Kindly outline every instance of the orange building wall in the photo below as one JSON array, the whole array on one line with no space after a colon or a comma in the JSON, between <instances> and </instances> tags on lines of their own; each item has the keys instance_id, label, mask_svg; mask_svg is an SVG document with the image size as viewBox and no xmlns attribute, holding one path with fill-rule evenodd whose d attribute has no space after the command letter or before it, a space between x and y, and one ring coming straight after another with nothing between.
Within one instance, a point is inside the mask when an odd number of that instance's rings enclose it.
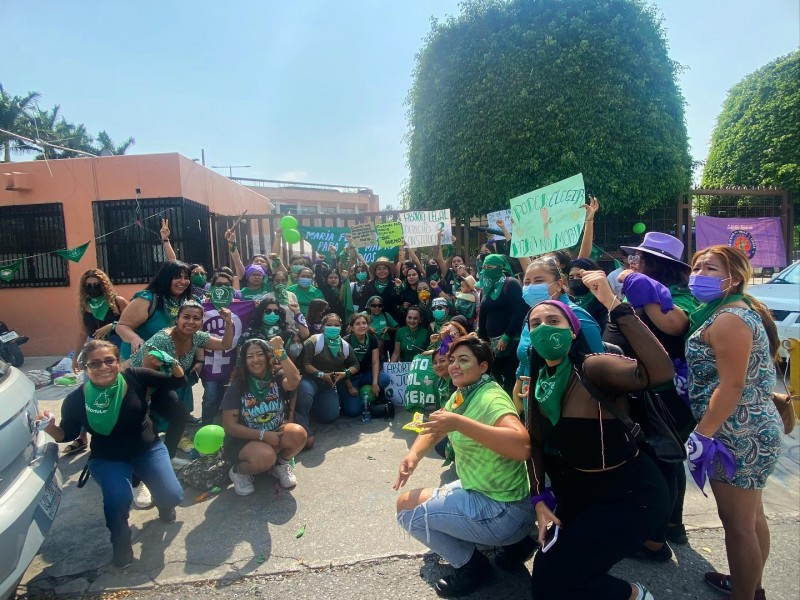
<instances>
[{"instance_id":1,"label":"orange building wall","mask_svg":"<svg viewBox=\"0 0 800 600\"><path fill-rule=\"evenodd\" d=\"M338 202L342 207L358 206L358 213L367 212L379 212L379 198L376 194L341 192L330 190L293 187L246 186L251 190L266 195L275 203L289 203L315 207L319 204L324 207L336 207Z\"/></svg>"},{"instance_id":2,"label":"orange building wall","mask_svg":"<svg viewBox=\"0 0 800 600\"><path fill-rule=\"evenodd\" d=\"M58 202L63 204L67 246L71 248L95 238L92 216L92 202L96 200L124 200L134 198L136 188L141 189L141 198L183 197L207 205L213 213L238 216L245 208L252 214L268 214L269 202L265 197L230 180L176 153L162 154L69 159L0 164L0 206L23 205ZM21 350L29 356L67 353L75 348L82 325L77 307L79 279L86 270L97 267L96 250L92 243L80 263L68 262L70 287L0 288L0 320L31 339ZM129 299L144 284L115 286L119 294ZM27 189L15 190L6 189L12 180L22 182Z\"/></svg>"}]
</instances>

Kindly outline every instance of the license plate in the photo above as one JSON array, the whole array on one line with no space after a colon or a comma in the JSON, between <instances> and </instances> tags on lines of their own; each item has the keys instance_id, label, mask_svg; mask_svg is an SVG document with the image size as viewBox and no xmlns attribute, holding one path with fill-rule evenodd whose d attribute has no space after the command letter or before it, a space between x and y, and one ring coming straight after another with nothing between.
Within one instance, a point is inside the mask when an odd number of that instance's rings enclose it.
<instances>
[{"instance_id":1,"label":"license plate","mask_svg":"<svg viewBox=\"0 0 800 600\"><path fill-rule=\"evenodd\" d=\"M39 505L51 521L54 520L60 503L62 492L54 478L50 483L44 495L40 501Z\"/></svg>"},{"instance_id":2,"label":"license plate","mask_svg":"<svg viewBox=\"0 0 800 600\"><path fill-rule=\"evenodd\" d=\"M7 331L6 333L0 334L0 341L4 342L8 342L20 337L16 332L12 330L13 331Z\"/></svg>"}]
</instances>

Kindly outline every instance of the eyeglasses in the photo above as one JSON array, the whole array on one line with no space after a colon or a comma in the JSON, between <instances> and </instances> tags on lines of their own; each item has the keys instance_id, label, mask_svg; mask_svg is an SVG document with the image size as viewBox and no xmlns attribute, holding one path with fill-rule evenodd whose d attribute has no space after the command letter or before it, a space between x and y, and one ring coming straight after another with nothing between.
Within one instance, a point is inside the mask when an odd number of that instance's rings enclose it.
<instances>
[{"instance_id":1,"label":"eyeglasses","mask_svg":"<svg viewBox=\"0 0 800 600\"><path fill-rule=\"evenodd\" d=\"M636 265L640 263L642 258L640 255L636 254L631 254L633 255L628 255L627 260L628 264L631 265Z\"/></svg>"},{"instance_id":2,"label":"eyeglasses","mask_svg":"<svg viewBox=\"0 0 800 600\"><path fill-rule=\"evenodd\" d=\"M265 309L264 312L265 316L267 314L275 314L279 315L281 313L281 309Z\"/></svg>"},{"instance_id":3,"label":"eyeglasses","mask_svg":"<svg viewBox=\"0 0 800 600\"><path fill-rule=\"evenodd\" d=\"M222 281L218 281L213 284L213 287L227 287L231 286L231 282Z\"/></svg>"},{"instance_id":4,"label":"eyeglasses","mask_svg":"<svg viewBox=\"0 0 800 600\"><path fill-rule=\"evenodd\" d=\"M370 308L383 308L383 304L372 304L371 303Z\"/></svg>"},{"instance_id":5,"label":"eyeglasses","mask_svg":"<svg viewBox=\"0 0 800 600\"><path fill-rule=\"evenodd\" d=\"M119 362L117 358L109 357L101 361L91 361L86 363L86 368L93 370L99 370L102 366L111 367Z\"/></svg>"}]
</instances>

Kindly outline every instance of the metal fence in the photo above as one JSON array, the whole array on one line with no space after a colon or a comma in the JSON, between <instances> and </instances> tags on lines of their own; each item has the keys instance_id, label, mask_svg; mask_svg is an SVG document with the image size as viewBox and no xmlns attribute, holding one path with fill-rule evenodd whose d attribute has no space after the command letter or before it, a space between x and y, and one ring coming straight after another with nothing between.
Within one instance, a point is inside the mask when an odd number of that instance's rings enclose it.
<instances>
[{"instance_id":1,"label":"metal fence","mask_svg":"<svg viewBox=\"0 0 800 600\"><path fill-rule=\"evenodd\" d=\"M63 205L59 203L48 203L44 204L22 205L0 207L0 221L3 227L3 232L0 236L0 264L7 264L27 256L12 281L8 283L0 281L0 288L43 287L69 286L69 272L66 259L51 253L66 248L66 235L63 211Z\"/></svg>"}]
</instances>

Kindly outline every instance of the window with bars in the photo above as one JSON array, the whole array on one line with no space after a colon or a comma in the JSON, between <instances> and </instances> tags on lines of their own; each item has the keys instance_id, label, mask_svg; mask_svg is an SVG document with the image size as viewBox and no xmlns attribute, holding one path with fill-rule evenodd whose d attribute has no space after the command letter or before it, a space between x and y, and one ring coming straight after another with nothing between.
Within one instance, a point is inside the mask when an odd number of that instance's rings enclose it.
<instances>
[{"instance_id":1,"label":"window with bars","mask_svg":"<svg viewBox=\"0 0 800 600\"><path fill-rule=\"evenodd\" d=\"M98 265L116 283L148 283L159 270L166 258L159 232L164 218L169 219L170 239L178 259L188 263L199 263L210 269L211 260L208 210L206 206L183 198L148 199L93 202L93 215L97 240L97 253Z\"/></svg>"},{"instance_id":2,"label":"window with bars","mask_svg":"<svg viewBox=\"0 0 800 600\"><path fill-rule=\"evenodd\" d=\"M3 226L3 233L0 237L0 264L7 265L24 258L23 263L10 283L0 281L0 288L43 287L69 286L68 261L52 252L66 248L66 235L63 211L63 205L59 203L47 203L45 204L21 205L0 207L0 222Z\"/></svg>"}]
</instances>

